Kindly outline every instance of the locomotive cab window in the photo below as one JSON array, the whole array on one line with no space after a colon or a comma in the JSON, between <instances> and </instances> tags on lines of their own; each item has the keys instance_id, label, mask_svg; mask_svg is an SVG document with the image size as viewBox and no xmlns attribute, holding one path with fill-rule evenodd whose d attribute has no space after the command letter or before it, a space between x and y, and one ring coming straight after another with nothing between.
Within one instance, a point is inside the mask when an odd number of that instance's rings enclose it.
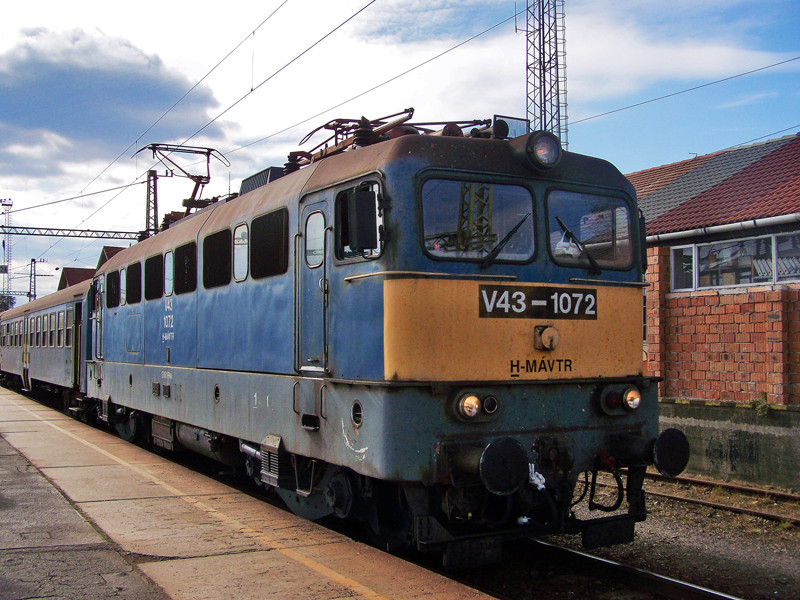
<instances>
[{"instance_id":1,"label":"locomotive cab window","mask_svg":"<svg viewBox=\"0 0 800 600\"><path fill-rule=\"evenodd\" d=\"M114 271L106 274L106 308L114 308L119 306L121 297L120 288L120 271Z\"/></svg>"},{"instance_id":2,"label":"locomotive cab window","mask_svg":"<svg viewBox=\"0 0 800 600\"><path fill-rule=\"evenodd\" d=\"M563 190L553 190L547 196L547 207L549 230L549 247L552 258L557 264L568 267L587 268L591 270L606 269L628 269L632 264L631 216L628 205L623 199Z\"/></svg>"},{"instance_id":3,"label":"locomotive cab window","mask_svg":"<svg viewBox=\"0 0 800 600\"><path fill-rule=\"evenodd\" d=\"M368 182L347 190L339 192L336 196L335 208L337 237L336 242L336 256L339 260L354 258L375 258L381 254L383 247L383 204L379 186L377 182Z\"/></svg>"},{"instance_id":4,"label":"locomotive cab window","mask_svg":"<svg viewBox=\"0 0 800 600\"><path fill-rule=\"evenodd\" d=\"M474 261L509 262L527 262L533 258L535 250L533 199L529 191L521 186L486 182L434 179L429 179L422 186L423 240L425 252L433 258Z\"/></svg>"}]
</instances>

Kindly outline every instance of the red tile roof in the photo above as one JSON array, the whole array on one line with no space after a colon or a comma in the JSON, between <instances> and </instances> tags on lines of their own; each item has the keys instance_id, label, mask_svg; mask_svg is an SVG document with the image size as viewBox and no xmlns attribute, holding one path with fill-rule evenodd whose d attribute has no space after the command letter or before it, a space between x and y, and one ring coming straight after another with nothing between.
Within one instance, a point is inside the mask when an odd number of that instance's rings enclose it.
<instances>
[{"instance_id":1,"label":"red tile roof","mask_svg":"<svg viewBox=\"0 0 800 600\"><path fill-rule=\"evenodd\" d=\"M732 149L627 175L637 190L641 208L647 217L647 235L685 231L699 228L800 212L800 134L758 144Z\"/></svg>"}]
</instances>

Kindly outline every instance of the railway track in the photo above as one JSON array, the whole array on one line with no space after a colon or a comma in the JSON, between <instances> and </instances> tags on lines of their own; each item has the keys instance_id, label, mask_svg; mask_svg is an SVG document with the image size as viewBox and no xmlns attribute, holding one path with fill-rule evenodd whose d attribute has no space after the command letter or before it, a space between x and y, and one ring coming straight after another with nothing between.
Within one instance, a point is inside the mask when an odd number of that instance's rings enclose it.
<instances>
[{"instance_id":1,"label":"railway track","mask_svg":"<svg viewBox=\"0 0 800 600\"><path fill-rule=\"evenodd\" d=\"M645 477L650 480L668 483L677 483L729 490L738 493L753 496L765 496L785 502L793 502L800 505L800 495L776 490L770 490L737 484L692 477L684 477L668 478L655 473L648 472ZM777 522L783 522L796 526L800 525L800 518L794 516L770 512L696 498L689 497L682 495L653 490L645 487L644 491L649 496L712 508L718 510L751 516ZM612 486L612 484L604 482L600 484L604 487Z\"/></svg>"},{"instance_id":2,"label":"railway track","mask_svg":"<svg viewBox=\"0 0 800 600\"><path fill-rule=\"evenodd\" d=\"M657 597L679 600L740 600L739 598L686 582L620 563L538 540L530 540L531 553L537 557L547 561L570 565L570 569L602 579L615 581L635 590L651 594Z\"/></svg>"}]
</instances>

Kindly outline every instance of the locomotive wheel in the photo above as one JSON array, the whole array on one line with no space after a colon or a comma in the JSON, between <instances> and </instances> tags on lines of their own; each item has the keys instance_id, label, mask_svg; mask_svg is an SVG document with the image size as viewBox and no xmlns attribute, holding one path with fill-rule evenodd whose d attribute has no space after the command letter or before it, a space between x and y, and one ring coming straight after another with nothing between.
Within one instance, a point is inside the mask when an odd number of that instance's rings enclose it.
<instances>
[{"instance_id":1,"label":"locomotive wheel","mask_svg":"<svg viewBox=\"0 0 800 600\"><path fill-rule=\"evenodd\" d=\"M366 505L364 521L366 532L371 544L387 552L396 553L408 548L411 544L412 538L410 510L401 489L395 485L390 484L383 487L374 489L371 498L365 499Z\"/></svg>"},{"instance_id":2,"label":"locomotive wheel","mask_svg":"<svg viewBox=\"0 0 800 600\"><path fill-rule=\"evenodd\" d=\"M134 442L146 439L146 425L140 415L135 410L127 413L123 416L119 416L114 423L114 428L119 437L125 441L133 443Z\"/></svg>"}]
</instances>

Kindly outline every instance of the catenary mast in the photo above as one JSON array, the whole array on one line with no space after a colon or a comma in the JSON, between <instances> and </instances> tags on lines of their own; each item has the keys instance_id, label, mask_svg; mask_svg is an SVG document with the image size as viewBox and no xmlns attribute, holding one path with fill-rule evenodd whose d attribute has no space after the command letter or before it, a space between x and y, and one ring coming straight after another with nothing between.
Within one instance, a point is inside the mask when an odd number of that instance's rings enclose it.
<instances>
[{"instance_id":1,"label":"catenary mast","mask_svg":"<svg viewBox=\"0 0 800 600\"><path fill-rule=\"evenodd\" d=\"M531 130L547 130L559 137L564 147L568 147L565 28L564 0L527 0L526 39L527 58L526 63L526 71L527 117L530 121Z\"/></svg>"}]
</instances>

